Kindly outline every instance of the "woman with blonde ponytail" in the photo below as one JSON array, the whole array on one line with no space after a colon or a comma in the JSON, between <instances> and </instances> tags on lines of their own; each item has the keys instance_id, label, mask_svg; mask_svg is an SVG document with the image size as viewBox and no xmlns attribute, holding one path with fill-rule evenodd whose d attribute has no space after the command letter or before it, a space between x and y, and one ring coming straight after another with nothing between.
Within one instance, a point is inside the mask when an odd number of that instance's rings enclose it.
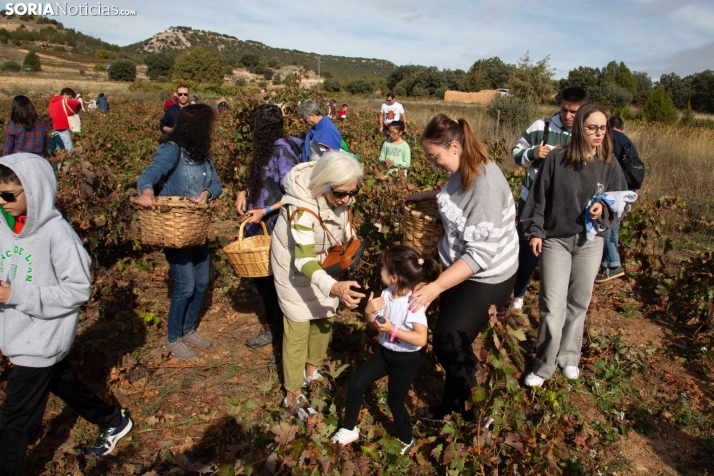
<instances>
[{"instance_id":1,"label":"woman with blonde ponytail","mask_svg":"<svg viewBox=\"0 0 714 476\"><path fill-rule=\"evenodd\" d=\"M482 143L476 138L468 121L462 118L454 120L440 113L430 121L422 135L422 145L429 158L431 165L452 176L442 190L413 194L407 197L408 201L436 199L445 229L445 235L439 243L439 259L445 270L436 281L416 288L412 293L410 309L415 312L430 305L439 296L440 311L433 334L434 351L446 374L443 400L439 406L418 409L417 416L427 421L441 421L445 415L456 412L472 419L475 415L465 411L465 405L476 382L474 375L477 360L472 349L472 343L488 322L490 305L502 306L507 303L514 284L518 263L518 240L515 224L515 205L509 185L499 167L488 156Z\"/></svg>"}]
</instances>

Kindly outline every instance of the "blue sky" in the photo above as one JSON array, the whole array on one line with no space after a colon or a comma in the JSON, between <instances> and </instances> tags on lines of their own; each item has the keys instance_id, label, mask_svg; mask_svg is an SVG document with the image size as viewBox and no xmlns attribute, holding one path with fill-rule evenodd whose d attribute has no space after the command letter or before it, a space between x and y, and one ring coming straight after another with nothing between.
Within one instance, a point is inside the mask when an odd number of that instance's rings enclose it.
<instances>
[{"instance_id":1,"label":"blue sky","mask_svg":"<svg viewBox=\"0 0 714 476\"><path fill-rule=\"evenodd\" d=\"M101 5L115 5L122 9L135 9L135 17L55 17L66 25L113 43L124 45L143 40L171 26L185 26L232 35L242 40L256 40L271 46L327 54L387 59L399 65L412 63L467 70L475 60L496 56L509 63L514 63L528 51L532 60L549 56L557 78L567 76L567 71L578 66L602 67L611 60L624 61L632 70L647 71L655 81L663 73L675 72L683 76L714 67L714 2L710 0L569 0L377 0L296 2L292 0L230 1L148 0L104 1ZM85 3L68 1L69 6Z\"/></svg>"}]
</instances>

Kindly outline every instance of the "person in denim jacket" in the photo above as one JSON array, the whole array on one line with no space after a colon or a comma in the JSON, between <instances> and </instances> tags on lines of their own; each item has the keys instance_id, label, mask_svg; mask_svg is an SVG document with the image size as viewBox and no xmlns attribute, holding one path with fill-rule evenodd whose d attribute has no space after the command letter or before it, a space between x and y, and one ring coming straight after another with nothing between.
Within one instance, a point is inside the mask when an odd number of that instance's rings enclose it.
<instances>
[{"instance_id":1,"label":"person in denim jacket","mask_svg":"<svg viewBox=\"0 0 714 476\"><path fill-rule=\"evenodd\" d=\"M160 187L159 196L176 196L189 197L194 203L202 203L218 198L223 190L210 155L211 139L214 127L215 117L212 107L203 104L185 106L172 132L165 136L150 165L138 180L139 202L142 207L153 207L155 200L155 188ZM175 286L169 311L167 340L163 346L182 361L197 357L197 353L188 344L200 349L208 348L211 344L210 340L199 335L195 329L202 300L209 283L210 269L208 243L198 246L179 249L163 248L170 267Z\"/></svg>"}]
</instances>

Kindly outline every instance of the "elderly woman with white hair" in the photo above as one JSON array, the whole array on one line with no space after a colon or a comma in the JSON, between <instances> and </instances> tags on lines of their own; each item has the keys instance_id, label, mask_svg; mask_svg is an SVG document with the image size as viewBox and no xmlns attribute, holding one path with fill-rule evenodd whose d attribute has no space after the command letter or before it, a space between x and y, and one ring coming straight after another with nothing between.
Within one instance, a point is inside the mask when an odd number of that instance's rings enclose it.
<instances>
[{"instance_id":1,"label":"elderly woman with white hair","mask_svg":"<svg viewBox=\"0 0 714 476\"><path fill-rule=\"evenodd\" d=\"M302 102L297 112L311 128L306 137L302 157L303 162L320 160L323 154L332 150L337 151L341 149L342 139L339 131L332 121L328 117L323 115L317 102L313 100L309 99Z\"/></svg>"},{"instance_id":2,"label":"elderly woman with white hair","mask_svg":"<svg viewBox=\"0 0 714 476\"><path fill-rule=\"evenodd\" d=\"M281 211L274 228L271 250L271 263L280 306L284 316L283 350L282 354L284 385L287 393L283 405L290 413L304 419L313 412L301 390L303 386L323 377L318 370L322 365L330 340L334 316L340 302L352 310L365 295L351 288L360 288L356 281L337 281L323 270L320 264L326 257L330 248L348 241L353 235L350 220L353 198L359 191L359 185L363 175L362 167L352 156L341 151L326 152L319 162L309 162L296 165L283 180L284 192Z\"/></svg>"}]
</instances>

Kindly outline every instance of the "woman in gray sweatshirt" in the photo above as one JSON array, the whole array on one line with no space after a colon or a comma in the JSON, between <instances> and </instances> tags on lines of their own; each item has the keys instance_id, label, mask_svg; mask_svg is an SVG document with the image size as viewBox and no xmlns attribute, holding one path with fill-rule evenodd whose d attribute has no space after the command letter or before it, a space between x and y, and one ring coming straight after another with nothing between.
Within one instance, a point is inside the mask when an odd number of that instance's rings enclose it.
<instances>
[{"instance_id":1,"label":"woman in gray sweatshirt","mask_svg":"<svg viewBox=\"0 0 714 476\"><path fill-rule=\"evenodd\" d=\"M434 351L446 374L443 400L439 406L418 409L417 414L423 420L438 421L451 412L463 413L468 419L474 416L466 411L464 406L476 384L474 373L477 360L472 349L472 343L488 322L490 305L503 306L508 300L514 284L518 263L518 240L515 224L515 205L509 185L499 167L491 160L466 119L453 120L440 113L430 121L422 135L422 145L432 164L451 176L443 190L413 194L407 197L408 201L436 199L446 234L439 244L439 259L445 270L435 282L416 288L412 294L411 310L415 311L428 306L436 297L440 298L440 314L435 326L433 338Z\"/></svg>"},{"instance_id":2,"label":"woman in gray sweatshirt","mask_svg":"<svg viewBox=\"0 0 714 476\"><path fill-rule=\"evenodd\" d=\"M589 104L581 107L576 114L572 130L571 141L567 146L554 149L545 158L526 202L521 219L524 233L534 254L540 256L540 322L534 370L524 379L527 386L536 387L552 376L557 366L561 367L564 377L576 380L579 376L579 363L585 317L602 256L603 237L619 219L603 202L593 200L604 192L628 190L620 165L612 159L612 142L605 112L595 105ZM585 213L602 225L601 230L591 242L585 235Z\"/></svg>"}]
</instances>

